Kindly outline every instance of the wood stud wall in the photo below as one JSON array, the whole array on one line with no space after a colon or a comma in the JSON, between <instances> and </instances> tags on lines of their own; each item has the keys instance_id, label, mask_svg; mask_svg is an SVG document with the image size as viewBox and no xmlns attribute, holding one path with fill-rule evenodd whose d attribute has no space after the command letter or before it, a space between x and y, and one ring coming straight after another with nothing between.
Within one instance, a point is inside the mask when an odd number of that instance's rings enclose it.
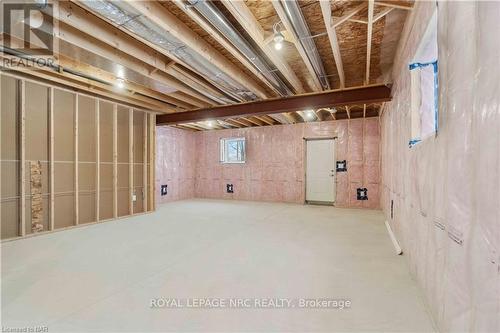
<instances>
[{"instance_id":1,"label":"wood stud wall","mask_svg":"<svg viewBox=\"0 0 500 333\"><path fill-rule=\"evenodd\" d=\"M113 218L117 218L119 206L118 193L118 130L117 117L119 112L127 112L128 156L128 166L128 197L127 210L130 215L154 210L154 143L155 115L147 112L126 107L123 111L119 111L116 103L112 103L112 163L101 161L101 136L102 102L111 103L98 98L59 88L55 88L38 82L1 73L0 80L3 76L15 79L15 117L18 128L15 140L18 144L17 182L19 189L18 197L2 198L0 209L2 216L2 224L16 223L17 235L1 235L2 240L23 237L38 233L39 225L38 219L45 217L43 233L72 226L57 226L58 195L72 195L68 191L61 192L56 182L58 175L56 164L66 166L73 163L73 226L86 223L94 223L102 221L102 197L101 192L102 164L112 164L112 192ZM26 82L34 83L46 88L47 107L39 109L46 114L47 127L46 133L48 161L29 160L33 157L25 155L31 144L27 139L27 131L26 102L30 95ZM54 114L55 94L58 90L71 93L73 124L60 124ZM73 134L73 161L57 161L55 141L64 142L65 138L56 136L58 126L71 126ZM91 117L95 129L93 133L84 132L86 123L78 123L84 111L79 103L83 98L90 100L93 111ZM143 159L140 163L143 167L142 184L136 188L142 187L142 193L138 193L134 184L134 171L136 163L134 157L134 149L139 149L135 154ZM86 138L92 138L90 143L95 146L95 161L84 161L80 150L88 147L78 146ZM134 143L134 113L137 119L142 119L141 129L143 145L136 147ZM43 204L41 189L33 189L33 184L43 183L38 172L47 172L46 196L46 208ZM8 202L16 199L17 214L8 215L4 208L4 201ZM90 213L81 207L89 201L95 213L92 221L83 220ZM133 194L142 199L143 209L134 209ZM89 200L82 196L94 194L94 189L89 193L86 182L90 182L95 188L95 198ZM31 218L33 205L36 205L36 228L33 227ZM90 171L93 175L95 171L95 179L85 179L82 173ZM39 207L49 210L40 215ZM32 199L36 195L38 200L35 204ZM95 169L89 168L89 164L95 164ZM44 162L47 166L46 170L41 166ZM38 137L29 139L44 140ZM10 217L18 221L9 221ZM31 179L26 179L29 174Z\"/></svg>"}]
</instances>

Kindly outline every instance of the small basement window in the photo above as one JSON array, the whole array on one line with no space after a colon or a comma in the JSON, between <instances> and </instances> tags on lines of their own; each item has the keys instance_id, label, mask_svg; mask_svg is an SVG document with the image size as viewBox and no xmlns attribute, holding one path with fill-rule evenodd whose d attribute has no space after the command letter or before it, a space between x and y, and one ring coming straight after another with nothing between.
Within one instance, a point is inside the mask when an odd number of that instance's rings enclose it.
<instances>
[{"instance_id":1,"label":"small basement window","mask_svg":"<svg viewBox=\"0 0 500 333\"><path fill-rule=\"evenodd\" d=\"M410 147L436 134L438 127L438 55L437 32L437 8L429 22L421 40L416 53L412 61L409 66L411 77L411 136L409 144Z\"/></svg>"},{"instance_id":2,"label":"small basement window","mask_svg":"<svg viewBox=\"0 0 500 333\"><path fill-rule=\"evenodd\" d=\"M245 138L224 138L220 140L220 163L245 163L246 154L245 149Z\"/></svg>"}]
</instances>

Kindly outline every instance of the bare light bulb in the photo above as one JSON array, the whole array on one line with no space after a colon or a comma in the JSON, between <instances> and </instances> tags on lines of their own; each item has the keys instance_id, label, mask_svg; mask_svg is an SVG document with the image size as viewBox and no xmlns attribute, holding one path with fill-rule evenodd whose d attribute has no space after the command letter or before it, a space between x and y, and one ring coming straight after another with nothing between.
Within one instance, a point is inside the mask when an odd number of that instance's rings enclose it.
<instances>
[{"instance_id":1,"label":"bare light bulb","mask_svg":"<svg viewBox=\"0 0 500 333\"><path fill-rule=\"evenodd\" d=\"M274 46L276 50L281 50L283 46L284 45L280 42L276 43L275 42Z\"/></svg>"},{"instance_id":2,"label":"bare light bulb","mask_svg":"<svg viewBox=\"0 0 500 333\"><path fill-rule=\"evenodd\" d=\"M117 78L116 82L116 86L121 89L123 89L125 86L125 80L122 78Z\"/></svg>"}]
</instances>

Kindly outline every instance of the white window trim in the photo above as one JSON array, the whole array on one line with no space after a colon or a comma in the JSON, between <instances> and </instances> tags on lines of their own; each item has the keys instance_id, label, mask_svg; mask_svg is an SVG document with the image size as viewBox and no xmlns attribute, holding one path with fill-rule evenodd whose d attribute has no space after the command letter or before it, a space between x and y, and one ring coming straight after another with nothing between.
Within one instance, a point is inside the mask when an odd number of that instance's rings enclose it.
<instances>
[{"instance_id":1,"label":"white window trim","mask_svg":"<svg viewBox=\"0 0 500 333\"><path fill-rule=\"evenodd\" d=\"M221 138L219 142L219 148L220 152L219 161L222 164L245 164L246 162L246 138L244 137L232 137L230 138ZM243 143L243 160L239 161L227 161L226 157L227 157L226 153L227 142L229 141L242 141Z\"/></svg>"}]
</instances>

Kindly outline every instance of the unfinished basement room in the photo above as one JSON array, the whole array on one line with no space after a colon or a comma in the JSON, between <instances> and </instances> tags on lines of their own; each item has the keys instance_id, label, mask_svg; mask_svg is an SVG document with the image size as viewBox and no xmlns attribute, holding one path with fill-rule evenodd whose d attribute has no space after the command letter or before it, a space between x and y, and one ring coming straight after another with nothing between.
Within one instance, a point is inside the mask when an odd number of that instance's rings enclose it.
<instances>
[{"instance_id":1,"label":"unfinished basement room","mask_svg":"<svg viewBox=\"0 0 500 333\"><path fill-rule=\"evenodd\" d=\"M500 333L500 0L393 0L2 0L0 5L1 47L0 100L1 332L469 332Z\"/></svg>"}]
</instances>

